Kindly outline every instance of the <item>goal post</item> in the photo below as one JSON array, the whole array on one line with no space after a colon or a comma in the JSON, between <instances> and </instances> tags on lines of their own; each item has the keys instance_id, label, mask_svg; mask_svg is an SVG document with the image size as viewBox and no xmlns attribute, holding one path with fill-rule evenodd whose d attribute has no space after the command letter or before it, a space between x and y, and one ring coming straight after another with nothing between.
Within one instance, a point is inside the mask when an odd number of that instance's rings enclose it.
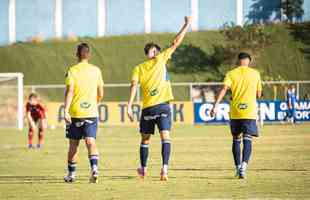
<instances>
[{"instance_id":1,"label":"goal post","mask_svg":"<svg viewBox=\"0 0 310 200\"><path fill-rule=\"evenodd\" d=\"M24 105L23 82L23 73L0 73L0 127L11 128L16 128L22 131L24 123Z\"/></svg>"}]
</instances>

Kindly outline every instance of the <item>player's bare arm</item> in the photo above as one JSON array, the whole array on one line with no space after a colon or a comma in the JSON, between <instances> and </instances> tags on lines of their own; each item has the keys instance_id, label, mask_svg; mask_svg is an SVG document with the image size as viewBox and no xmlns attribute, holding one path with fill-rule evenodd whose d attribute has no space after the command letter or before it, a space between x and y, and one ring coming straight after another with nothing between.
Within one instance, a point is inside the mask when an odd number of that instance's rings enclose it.
<instances>
[{"instance_id":1,"label":"player's bare arm","mask_svg":"<svg viewBox=\"0 0 310 200\"><path fill-rule=\"evenodd\" d=\"M131 121L132 119L133 121L133 118L132 105L137 92L137 89L138 85L137 81L133 81L131 82L130 95L128 103L127 114Z\"/></svg>"},{"instance_id":2,"label":"player's bare arm","mask_svg":"<svg viewBox=\"0 0 310 200\"><path fill-rule=\"evenodd\" d=\"M43 114L45 119L47 119L47 107L41 103L39 103L40 107L44 108L43 109Z\"/></svg>"},{"instance_id":3,"label":"player's bare arm","mask_svg":"<svg viewBox=\"0 0 310 200\"><path fill-rule=\"evenodd\" d=\"M104 88L102 86L98 86L97 89L97 101L98 103L101 102L104 96Z\"/></svg>"},{"instance_id":4,"label":"player's bare arm","mask_svg":"<svg viewBox=\"0 0 310 200\"><path fill-rule=\"evenodd\" d=\"M44 117L45 118L41 119L41 125L43 129L46 129L47 127L47 115L48 117L47 113L47 109L45 105L41 104L40 104L43 109L44 107L43 113Z\"/></svg>"},{"instance_id":5,"label":"player's bare arm","mask_svg":"<svg viewBox=\"0 0 310 200\"><path fill-rule=\"evenodd\" d=\"M28 111L26 117L27 115L27 120L29 124L32 129L35 129L35 123L31 115L31 112Z\"/></svg>"},{"instance_id":6,"label":"player's bare arm","mask_svg":"<svg viewBox=\"0 0 310 200\"><path fill-rule=\"evenodd\" d=\"M210 113L212 117L216 114L217 110L217 108L219 104L222 100L226 94L227 90L228 92L229 87L225 85L224 85L216 99L216 100Z\"/></svg>"},{"instance_id":7,"label":"player's bare arm","mask_svg":"<svg viewBox=\"0 0 310 200\"><path fill-rule=\"evenodd\" d=\"M257 98L261 98L262 96L262 91L258 90L257 93Z\"/></svg>"},{"instance_id":8,"label":"player's bare arm","mask_svg":"<svg viewBox=\"0 0 310 200\"><path fill-rule=\"evenodd\" d=\"M172 49L175 50L179 47L184 39L185 36L189 28L192 21L192 17L191 16L187 16L183 19L185 19L185 21L181 29L176 36L171 46Z\"/></svg>"},{"instance_id":9,"label":"player's bare arm","mask_svg":"<svg viewBox=\"0 0 310 200\"><path fill-rule=\"evenodd\" d=\"M71 117L69 113L69 109L72 101L73 95L73 84L71 84L66 87L65 96L65 103L64 108L65 120L67 123L71 123Z\"/></svg>"}]
</instances>

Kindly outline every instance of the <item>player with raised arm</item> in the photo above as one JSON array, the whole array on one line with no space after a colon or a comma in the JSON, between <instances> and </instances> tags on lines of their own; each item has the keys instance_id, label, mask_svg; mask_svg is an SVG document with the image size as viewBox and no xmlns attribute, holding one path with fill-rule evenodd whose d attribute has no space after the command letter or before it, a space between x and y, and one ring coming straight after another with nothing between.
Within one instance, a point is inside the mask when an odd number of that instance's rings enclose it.
<instances>
[{"instance_id":1,"label":"player with raised arm","mask_svg":"<svg viewBox=\"0 0 310 200\"><path fill-rule=\"evenodd\" d=\"M34 93L31 93L28 98L28 101L26 105L26 116L28 123L29 127L28 134L28 148L33 148L33 138L36 128L38 128L38 139L37 148L41 148L44 143L44 132L46 128L47 124L46 119L46 108L40 103L38 95Z\"/></svg>"},{"instance_id":2,"label":"player with raised arm","mask_svg":"<svg viewBox=\"0 0 310 200\"><path fill-rule=\"evenodd\" d=\"M240 178L245 178L246 170L252 151L252 136L258 137L258 133L256 121L257 116L256 103L256 99L261 97L262 91L262 85L260 75L258 71L250 67L251 57L248 53L240 53L238 57L240 66L228 72L224 80L224 85L217 98L211 112L212 117L216 114L218 105L221 101L229 89L232 91L232 99L230 103L230 126L233 139L232 146L232 151L236 168L236 175ZM243 141L242 157L241 155L241 141Z\"/></svg>"},{"instance_id":3,"label":"player with raised arm","mask_svg":"<svg viewBox=\"0 0 310 200\"><path fill-rule=\"evenodd\" d=\"M76 54L79 63L69 68L66 79L65 106L64 110L65 114L65 120L67 124L66 132L66 136L69 140L68 163L68 174L64 178L65 182L74 182L76 175L77 153L80 140L85 138L85 143L87 148L91 170L90 183L97 183L98 179L98 162L99 156L97 147L95 142L98 124L98 109L97 104L103 99L103 83L101 71L99 68L87 62L90 60L90 47L85 42L78 45Z\"/></svg>"},{"instance_id":4,"label":"player with raised arm","mask_svg":"<svg viewBox=\"0 0 310 200\"><path fill-rule=\"evenodd\" d=\"M130 119L133 120L132 104L136 95L138 83L141 85L143 102L143 108L140 120L140 131L141 135L140 152L140 163L141 165L138 169L138 175L143 179L146 175L147 167L148 151L151 135L154 134L155 126L157 126L159 130L162 143L162 159L161 180L164 181L168 180L168 165L171 149L171 141L170 137L171 123L171 112L169 103L173 98L172 91L166 64L177 47L179 47L182 42L191 23L191 17L185 17L185 22L180 31L169 48L161 52L161 48L156 43L148 43L145 45L144 52L148 60L134 68L131 81L130 96L128 103L128 108L127 113Z\"/></svg>"}]
</instances>

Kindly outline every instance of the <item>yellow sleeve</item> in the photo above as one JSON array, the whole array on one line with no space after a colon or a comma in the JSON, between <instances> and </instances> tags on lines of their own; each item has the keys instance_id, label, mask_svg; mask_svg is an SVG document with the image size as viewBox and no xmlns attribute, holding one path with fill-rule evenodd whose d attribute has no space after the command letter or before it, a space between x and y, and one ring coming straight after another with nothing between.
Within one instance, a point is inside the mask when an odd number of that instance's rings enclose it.
<instances>
[{"instance_id":1,"label":"yellow sleeve","mask_svg":"<svg viewBox=\"0 0 310 200\"><path fill-rule=\"evenodd\" d=\"M174 51L172 47L170 47L168 48L162 52L158 55L158 58L161 59L166 62L167 61L170 59Z\"/></svg>"},{"instance_id":2,"label":"yellow sleeve","mask_svg":"<svg viewBox=\"0 0 310 200\"><path fill-rule=\"evenodd\" d=\"M103 87L104 84L101 71L102 70L98 69L99 73L98 71L98 77L97 84L99 87Z\"/></svg>"},{"instance_id":3,"label":"yellow sleeve","mask_svg":"<svg viewBox=\"0 0 310 200\"><path fill-rule=\"evenodd\" d=\"M74 82L73 75L72 77L72 73L69 69L66 75L65 84L68 85L72 85Z\"/></svg>"},{"instance_id":4,"label":"yellow sleeve","mask_svg":"<svg viewBox=\"0 0 310 200\"><path fill-rule=\"evenodd\" d=\"M131 81L134 81L139 82L140 78L140 72L139 74L140 69L139 71L139 66L136 66L133 71L131 79Z\"/></svg>"},{"instance_id":5,"label":"yellow sleeve","mask_svg":"<svg viewBox=\"0 0 310 200\"><path fill-rule=\"evenodd\" d=\"M224 80L223 84L231 88L232 82L232 81L231 77L229 73L227 73Z\"/></svg>"},{"instance_id":6,"label":"yellow sleeve","mask_svg":"<svg viewBox=\"0 0 310 200\"><path fill-rule=\"evenodd\" d=\"M257 91L262 91L262 83L261 78L259 72L258 74L258 80L257 87Z\"/></svg>"}]
</instances>

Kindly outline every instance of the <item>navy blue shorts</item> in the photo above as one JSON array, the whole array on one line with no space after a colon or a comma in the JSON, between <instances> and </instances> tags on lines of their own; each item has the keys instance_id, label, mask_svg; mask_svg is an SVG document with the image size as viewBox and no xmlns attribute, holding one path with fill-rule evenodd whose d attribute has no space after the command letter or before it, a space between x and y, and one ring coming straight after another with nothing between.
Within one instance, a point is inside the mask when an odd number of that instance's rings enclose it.
<instances>
[{"instance_id":1,"label":"navy blue shorts","mask_svg":"<svg viewBox=\"0 0 310 200\"><path fill-rule=\"evenodd\" d=\"M295 117L295 108L291 108L293 109L288 109L287 113L287 117L291 118L294 117Z\"/></svg>"},{"instance_id":2,"label":"navy blue shorts","mask_svg":"<svg viewBox=\"0 0 310 200\"><path fill-rule=\"evenodd\" d=\"M258 137L258 131L257 127L256 120L252 119L231 119L230 122L231 132L233 136L237 136L241 134L241 133L245 135L249 135L253 136Z\"/></svg>"},{"instance_id":3,"label":"navy blue shorts","mask_svg":"<svg viewBox=\"0 0 310 200\"><path fill-rule=\"evenodd\" d=\"M167 103L163 103L165 104L161 104L146 108L142 110L142 114L140 120L140 133L149 134L154 134L155 130L155 126L156 124L160 132L165 130L170 131L171 129L171 109L169 104Z\"/></svg>"},{"instance_id":4,"label":"navy blue shorts","mask_svg":"<svg viewBox=\"0 0 310 200\"><path fill-rule=\"evenodd\" d=\"M66 137L70 139L78 140L83 139L86 137L89 137L96 138L96 136L98 125L98 118L72 118L72 123L66 126Z\"/></svg>"}]
</instances>

